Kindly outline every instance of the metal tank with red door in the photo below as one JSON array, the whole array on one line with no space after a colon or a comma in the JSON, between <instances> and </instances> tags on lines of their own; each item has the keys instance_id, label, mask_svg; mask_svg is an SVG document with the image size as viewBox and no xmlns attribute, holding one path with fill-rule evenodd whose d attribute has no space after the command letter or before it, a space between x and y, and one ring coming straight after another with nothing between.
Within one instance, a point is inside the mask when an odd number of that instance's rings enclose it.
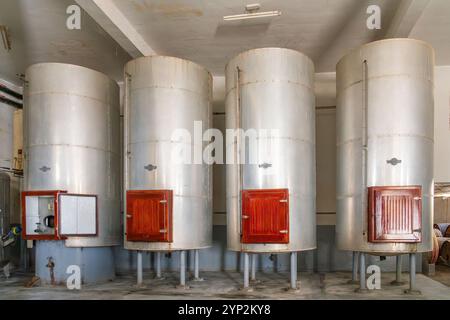
<instances>
[{"instance_id":1,"label":"metal tank with red door","mask_svg":"<svg viewBox=\"0 0 450 320\"><path fill-rule=\"evenodd\" d=\"M255 277L256 254L263 253L279 254L284 253L291 253L291 287L296 289L297 261L297 252L316 249L315 178L315 122L314 65L306 55L293 50L281 48L262 48L246 51L236 56L226 65L226 130L242 129L241 135L227 136L226 147L227 159L227 233L229 250L244 252L244 288L249 287L249 254L252 254L252 278Z\"/></svg>"},{"instance_id":2,"label":"metal tank with red door","mask_svg":"<svg viewBox=\"0 0 450 320\"><path fill-rule=\"evenodd\" d=\"M200 150L200 156L208 142L203 140L203 132L211 127L212 117L212 77L206 69L188 60L165 56L153 56L139 58L128 62L125 68L125 94L124 157L125 215L125 229L124 244L126 249L137 251L138 283L142 283L142 251L155 251L157 278L161 277L161 253L180 252L180 285L184 287L186 283L185 275L187 251L193 250L195 263L195 278L198 279L199 265L199 250L212 246L212 166L201 159L196 159L194 154Z\"/></svg>"},{"instance_id":3,"label":"metal tank with red door","mask_svg":"<svg viewBox=\"0 0 450 320\"><path fill-rule=\"evenodd\" d=\"M416 253L432 251L433 191L433 163L434 111L433 92L434 50L426 42L410 39L389 39L370 43L353 50L341 59L337 66L337 214L336 237L338 249L354 252L354 267L353 280L356 280L356 267L358 255L360 259L360 287L365 289L365 254L380 256L397 255L397 278L394 284L400 283L401 254L410 254L410 292L414 292L414 279Z\"/></svg>"}]
</instances>

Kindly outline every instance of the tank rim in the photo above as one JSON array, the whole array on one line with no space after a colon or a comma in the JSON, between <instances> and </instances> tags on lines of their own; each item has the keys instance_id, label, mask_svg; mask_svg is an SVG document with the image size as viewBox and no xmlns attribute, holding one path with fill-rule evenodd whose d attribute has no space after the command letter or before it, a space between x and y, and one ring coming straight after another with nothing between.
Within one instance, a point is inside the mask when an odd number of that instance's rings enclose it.
<instances>
[{"instance_id":1,"label":"tank rim","mask_svg":"<svg viewBox=\"0 0 450 320\"><path fill-rule=\"evenodd\" d=\"M114 83L116 85L118 85L116 81L106 74L97 70L93 69L83 66L75 64L68 63L54 62L38 62L40 63L36 63L29 65L26 69L25 74L27 74L28 73L30 69L43 65L60 65L69 67L74 68L83 69L91 72L96 73L106 78L110 81Z\"/></svg>"},{"instance_id":2,"label":"tank rim","mask_svg":"<svg viewBox=\"0 0 450 320\"><path fill-rule=\"evenodd\" d=\"M310 62L314 69L314 63L312 59L309 56L302 52L294 49L282 47L261 47L259 48L255 48L246 50L241 52L234 56L226 63L225 68L225 75L227 70L230 63L235 60L242 55L243 55L250 52L257 51L271 50L290 51L300 55L304 57Z\"/></svg>"},{"instance_id":3,"label":"tank rim","mask_svg":"<svg viewBox=\"0 0 450 320\"><path fill-rule=\"evenodd\" d=\"M169 55L160 55L156 54L154 55L153 55L138 57L129 61L125 64L124 70L126 69L128 65L135 61L143 59L156 58L165 58L177 60L187 62L201 69L207 73L209 78L212 79L212 75L210 71L205 67L200 64L195 62L191 60L178 57Z\"/></svg>"},{"instance_id":4,"label":"tank rim","mask_svg":"<svg viewBox=\"0 0 450 320\"><path fill-rule=\"evenodd\" d=\"M337 72L338 67L345 58L350 55L357 51L367 47L381 43L394 41L397 42L403 41L408 42L415 42L419 44L421 44L428 48L432 50L434 56L434 48L427 42L422 40L411 38L390 38L386 39L382 39L373 41L360 45L349 50L340 58L336 64L335 68Z\"/></svg>"}]
</instances>

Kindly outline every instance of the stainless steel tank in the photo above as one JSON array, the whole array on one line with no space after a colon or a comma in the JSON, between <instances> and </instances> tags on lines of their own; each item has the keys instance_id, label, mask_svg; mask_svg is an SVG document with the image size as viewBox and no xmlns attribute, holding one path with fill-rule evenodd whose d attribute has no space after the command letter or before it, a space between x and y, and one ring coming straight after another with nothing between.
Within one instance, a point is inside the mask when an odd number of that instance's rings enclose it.
<instances>
[{"instance_id":1,"label":"stainless steel tank","mask_svg":"<svg viewBox=\"0 0 450 320\"><path fill-rule=\"evenodd\" d=\"M194 132L195 121L204 130L211 128L212 118L212 77L206 69L192 62L174 57L160 56L152 56L135 59L125 65L125 83L125 189L127 194L131 192L166 190L173 192L171 227L172 241L147 241L143 239L130 241L126 224L125 229L125 248L132 250L165 251L186 250L206 248L212 245L212 167L201 160L195 163L178 160L176 150L186 144L187 149L203 148L207 143L201 141L202 131ZM180 140L174 135L181 130L191 135L191 141ZM132 212L125 212L125 224L131 223Z\"/></svg>"},{"instance_id":2,"label":"stainless steel tank","mask_svg":"<svg viewBox=\"0 0 450 320\"><path fill-rule=\"evenodd\" d=\"M261 48L243 52L231 60L226 67L226 130L241 128L246 132L253 129L255 136L253 150L250 139L246 146L240 139L226 139L227 158L234 163L227 164L227 234L229 250L258 253L279 253L316 249L315 170L315 111L314 82L314 66L311 60L303 54L294 50L279 48ZM279 231L287 235L283 243L274 243L263 239L257 243L241 242L243 219L252 220L241 209L243 199L242 195L245 190L254 190L263 192L271 189L286 190L287 198L278 201L288 203L288 229ZM238 164L229 156L233 153L235 160L245 154L248 159L243 163ZM270 221L265 228L277 228ZM254 218L253 226L258 224L258 218Z\"/></svg>"},{"instance_id":3,"label":"stainless steel tank","mask_svg":"<svg viewBox=\"0 0 450 320\"><path fill-rule=\"evenodd\" d=\"M119 139L120 129L119 90L116 83L103 74L80 66L56 63L43 63L33 65L26 70L26 78L24 116L24 147L25 163L24 172L25 176L24 191L65 190L70 193L96 195L98 209L97 236L81 237L69 237L65 242L65 247L95 247L120 245L120 143Z\"/></svg>"},{"instance_id":4,"label":"stainless steel tank","mask_svg":"<svg viewBox=\"0 0 450 320\"><path fill-rule=\"evenodd\" d=\"M369 43L354 50L341 59L337 66L337 220L336 231L337 247L342 250L364 252L376 255L384 255L432 251L433 193L433 141L434 119L433 84L434 50L424 42L411 39L391 39ZM371 217L368 213L371 204L394 205L377 211L376 215L385 214L381 210L389 211L392 216L385 216L388 225L383 225L383 232L399 233L401 237L405 237L414 224L420 225L420 221L403 221L401 215L409 209L393 198L385 198L369 203L369 189L379 186L388 190L392 187L407 188L412 186L421 190L422 195L410 199L415 203L421 203L417 210L421 220L421 228L413 231L416 235L416 241L373 240L370 236L369 227Z\"/></svg>"},{"instance_id":5,"label":"stainless steel tank","mask_svg":"<svg viewBox=\"0 0 450 320\"><path fill-rule=\"evenodd\" d=\"M4 103L0 103L0 164L0 168L7 168L9 169L13 167L13 126L14 114L15 108Z\"/></svg>"}]
</instances>

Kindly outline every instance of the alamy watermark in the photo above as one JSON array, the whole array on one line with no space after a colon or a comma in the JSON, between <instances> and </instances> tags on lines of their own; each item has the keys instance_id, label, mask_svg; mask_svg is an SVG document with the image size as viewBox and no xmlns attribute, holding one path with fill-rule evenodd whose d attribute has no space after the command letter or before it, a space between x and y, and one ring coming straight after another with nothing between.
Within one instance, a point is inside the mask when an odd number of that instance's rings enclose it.
<instances>
[{"instance_id":1,"label":"alamy watermark","mask_svg":"<svg viewBox=\"0 0 450 320\"><path fill-rule=\"evenodd\" d=\"M66 273L69 274L68 279L67 277L66 283L67 289L72 290L81 290L81 268L77 265L69 265L66 270Z\"/></svg>"},{"instance_id":2,"label":"alamy watermark","mask_svg":"<svg viewBox=\"0 0 450 320\"><path fill-rule=\"evenodd\" d=\"M67 29L72 30L80 30L81 28L81 8L77 5L71 5L67 7L66 12L69 15L66 21L66 25Z\"/></svg>"},{"instance_id":3,"label":"alamy watermark","mask_svg":"<svg viewBox=\"0 0 450 320\"><path fill-rule=\"evenodd\" d=\"M370 15L367 19L366 21L366 25L369 30L373 30L375 29L377 30L381 29L381 8L377 5L371 5L367 7L366 12L366 13Z\"/></svg>"},{"instance_id":4,"label":"alamy watermark","mask_svg":"<svg viewBox=\"0 0 450 320\"><path fill-rule=\"evenodd\" d=\"M209 128L203 131L203 125L202 121L194 121L193 126L193 136L188 129L182 128L176 129L172 132L170 141L175 144L172 149L171 160L173 164L251 164L262 166L262 168L268 169L272 167L272 163L267 163L268 159L272 158L273 152L278 151L280 145L275 141L282 138L279 129L225 129L225 135L219 130L215 128ZM224 148L226 142L226 153L224 156Z\"/></svg>"}]
</instances>

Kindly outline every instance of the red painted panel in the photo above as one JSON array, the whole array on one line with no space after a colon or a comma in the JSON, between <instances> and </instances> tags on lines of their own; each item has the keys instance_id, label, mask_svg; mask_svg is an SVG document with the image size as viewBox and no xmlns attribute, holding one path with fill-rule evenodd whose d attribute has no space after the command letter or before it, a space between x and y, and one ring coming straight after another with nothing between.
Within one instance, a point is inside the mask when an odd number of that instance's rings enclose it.
<instances>
[{"instance_id":1,"label":"red painted panel","mask_svg":"<svg viewBox=\"0 0 450 320\"><path fill-rule=\"evenodd\" d=\"M128 241L161 242L172 242L172 216L173 190L142 190L134 191L127 191L127 208L126 235Z\"/></svg>"},{"instance_id":2,"label":"red painted panel","mask_svg":"<svg viewBox=\"0 0 450 320\"><path fill-rule=\"evenodd\" d=\"M67 238L59 234L59 227L58 223L59 219L58 212L58 195L61 193L67 193L67 191L57 190L47 190L43 191L23 191L21 194L22 216L22 228L23 232L22 235L23 239L28 240L63 240ZM47 234L45 235L30 235L26 234L26 202L25 200L27 196L54 196L54 227L55 233L52 235Z\"/></svg>"},{"instance_id":3,"label":"red painted panel","mask_svg":"<svg viewBox=\"0 0 450 320\"><path fill-rule=\"evenodd\" d=\"M421 242L421 229L422 193L421 186L391 186L387 187L368 187L368 193L369 227L368 238L369 242L387 242L402 243Z\"/></svg>"},{"instance_id":4,"label":"red painted panel","mask_svg":"<svg viewBox=\"0 0 450 320\"><path fill-rule=\"evenodd\" d=\"M260 190L242 190L242 230L241 243L289 243L289 193L288 189L264 189Z\"/></svg>"}]
</instances>

